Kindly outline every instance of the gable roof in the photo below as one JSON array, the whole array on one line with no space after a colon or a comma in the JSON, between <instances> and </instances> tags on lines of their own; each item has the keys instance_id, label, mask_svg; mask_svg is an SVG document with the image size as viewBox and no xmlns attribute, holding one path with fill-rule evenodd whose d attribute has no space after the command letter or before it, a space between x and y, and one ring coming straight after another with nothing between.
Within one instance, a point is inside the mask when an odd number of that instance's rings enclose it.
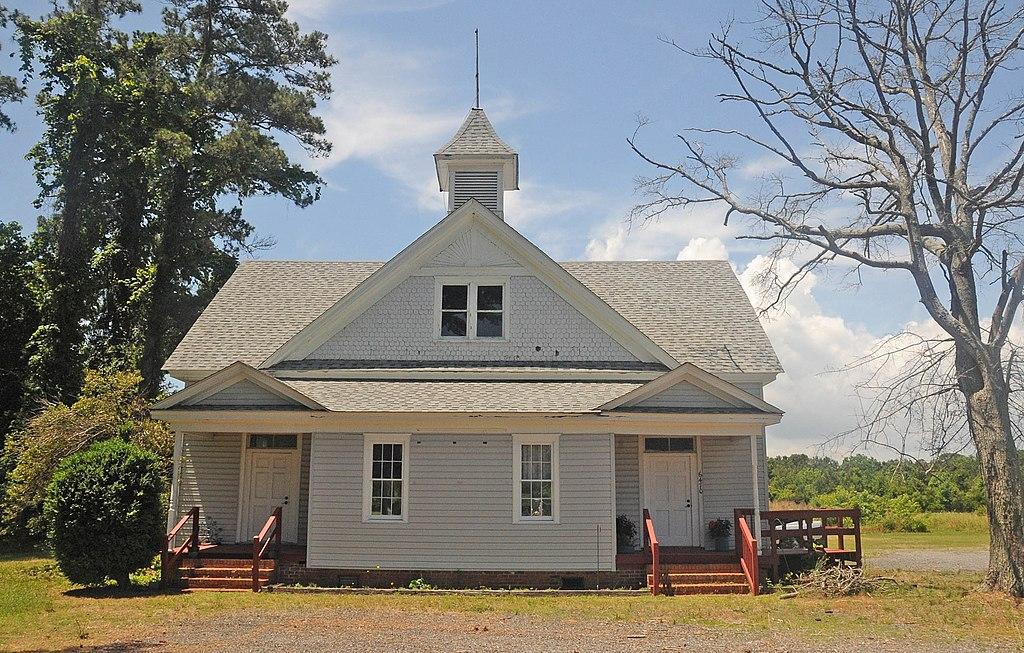
<instances>
[{"instance_id":1,"label":"gable roof","mask_svg":"<svg viewBox=\"0 0 1024 653\"><path fill-rule=\"evenodd\" d=\"M715 397L722 399L726 405L736 408L761 412L782 414L780 409L700 368L692 363L683 363L679 367L600 406L601 411L627 411L632 408L642 406L644 402L680 384L688 384Z\"/></svg>"},{"instance_id":2,"label":"gable roof","mask_svg":"<svg viewBox=\"0 0 1024 653\"><path fill-rule=\"evenodd\" d=\"M283 404L290 404L315 410L326 410L322 404L278 380L240 361L236 361L223 369L161 400L151 407L155 410L164 410L179 406L204 406L203 402L224 390L238 384L251 384L266 392L279 397Z\"/></svg>"},{"instance_id":3,"label":"gable roof","mask_svg":"<svg viewBox=\"0 0 1024 653\"><path fill-rule=\"evenodd\" d=\"M268 367L284 360L306 357L384 297L389 292L461 237L468 229L479 230L581 314L599 327L639 361L659 362L670 368L678 363L671 356L546 254L490 210L474 199L470 199L427 231L306 326L261 363L259 367Z\"/></svg>"},{"instance_id":4,"label":"gable roof","mask_svg":"<svg viewBox=\"0 0 1024 653\"><path fill-rule=\"evenodd\" d=\"M754 311L727 261L625 261L561 263L562 267L679 362L691 362L711 373L778 373L783 371ZM378 262L310 261L248 261L241 264L179 344L163 367L169 371L215 371L238 359L256 367L292 337L385 264Z\"/></svg>"}]
</instances>

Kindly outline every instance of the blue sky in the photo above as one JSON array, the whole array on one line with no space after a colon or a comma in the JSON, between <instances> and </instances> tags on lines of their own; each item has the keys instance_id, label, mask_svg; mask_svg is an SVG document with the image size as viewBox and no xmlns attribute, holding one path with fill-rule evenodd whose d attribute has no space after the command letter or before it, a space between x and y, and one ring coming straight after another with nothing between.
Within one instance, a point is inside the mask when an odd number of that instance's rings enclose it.
<instances>
[{"instance_id":1,"label":"blue sky","mask_svg":"<svg viewBox=\"0 0 1024 653\"><path fill-rule=\"evenodd\" d=\"M752 20L751 2L577 3L297 0L289 11L302 26L326 31L340 64L335 72L335 98L320 108L335 147L330 159L310 161L328 181L321 201L303 211L271 197L247 201L245 214L262 235L272 236L278 244L261 258L382 260L390 257L442 217L444 201L436 186L431 154L456 130L473 102L473 29L481 30L481 102L501 136L520 152L522 190L507 197L506 215L510 223L559 260L729 257L745 282L753 275L759 246L734 239L741 229L723 226L721 210L672 215L653 225L629 227L624 219L635 202L635 177L652 172L626 146L640 114L652 121L641 133L641 143L668 159L677 155L673 135L683 127L740 125L751 116L716 101L715 92L729 89L728 80L709 63L690 59L658 39L666 36L689 48L699 48L724 20ZM866 351L877 338L926 317L906 279L896 274L869 276L859 291L840 279L816 278L765 324L789 373L769 388L768 397L788 411L787 419L770 434L772 452L809 451L828 434L848 428L857 409L850 382L844 375L821 374ZM41 131L30 102L12 111L20 127L15 135L0 134L0 166L5 192L0 193L0 218L34 225L36 189L25 153ZM770 163L757 153L732 148L754 175ZM30 14L45 11L45 2L7 1Z\"/></svg>"}]
</instances>

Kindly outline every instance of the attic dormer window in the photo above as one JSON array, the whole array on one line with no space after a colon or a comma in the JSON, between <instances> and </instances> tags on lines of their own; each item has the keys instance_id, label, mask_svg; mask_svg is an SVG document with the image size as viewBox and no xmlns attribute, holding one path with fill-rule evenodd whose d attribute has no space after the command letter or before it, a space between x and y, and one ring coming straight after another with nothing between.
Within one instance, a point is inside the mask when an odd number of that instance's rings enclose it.
<instances>
[{"instance_id":1,"label":"attic dormer window","mask_svg":"<svg viewBox=\"0 0 1024 653\"><path fill-rule=\"evenodd\" d=\"M439 285L438 329L441 338L489 339L505 337L505 284L501 282L471 282L455 283L444 282Z\"/></svg>"}]
</instances>

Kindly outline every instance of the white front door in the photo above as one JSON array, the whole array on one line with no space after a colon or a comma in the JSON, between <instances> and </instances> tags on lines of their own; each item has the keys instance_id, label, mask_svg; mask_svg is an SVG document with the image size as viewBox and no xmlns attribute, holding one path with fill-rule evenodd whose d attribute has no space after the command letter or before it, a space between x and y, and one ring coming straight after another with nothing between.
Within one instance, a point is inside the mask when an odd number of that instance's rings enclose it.
<instances>
[{"instance_id":1,"label":"white front door","mask_svg":"<svg viewBox=\"0 0 1024 653\"><path fill-rule=\"evenodd\" d=\"M659 543L664 546L694 546L694 518L696 514L695 498L692 493L694 456L683 454L659 453L645 453L644 458L644 496L645 506L650 512Z\"/></svg>"},{"instance_id":2,"label":"white front door","mask_svg":"<svg viewBox=\"0 0 1024 653\"><path fill-rule=\"evenodd\" d=\"M247 503L243 523L243 540L248 541L260 531L277 506L282 506L282 540L288 542L296 542L298 530L299 478L299 450L251 449L248 453L248 484Z\"/></svg>"}]
</instances>

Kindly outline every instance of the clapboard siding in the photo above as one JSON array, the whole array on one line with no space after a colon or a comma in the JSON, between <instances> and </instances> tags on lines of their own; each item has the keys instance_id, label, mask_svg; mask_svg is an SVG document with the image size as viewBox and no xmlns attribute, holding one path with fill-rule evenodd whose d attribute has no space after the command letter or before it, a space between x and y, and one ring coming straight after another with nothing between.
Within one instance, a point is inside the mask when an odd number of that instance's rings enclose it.
<instances>
[{"instance_id":1,"label":"clapboard siding","mask_svg":"<svg viewBox=\"0 0 1024 653\"><path fill-rule=\"evenodd\" d=\"M737 404L725 400L691 384L685 382L681 382L653 396L635 403L635 406L650 408L699 407L727 408Z\"/></svg>"},{"instance_id":2,"label":"clapboard siding","mask_svg":"<svg viewBox=\"0 0 1024 653\"><path fill-rule=\"evenodd\" d=\"M175 521L195 506L200 507L200 528L203 541L234 542L236 537L242 436L235 434L184 433L182 437L182 446L178 485L178 514Z\"/></svg>"},{"instance_id":3,"label":"clapboard siding","mask_svg":"<svg viewBox=\"0 0 1024 653\"><path fill-rule=\"evenodd\" d=\"M304 544L307 538L309 497L309 490L311 443L312 436L308 434L302 436L302 448L300 462L300 490L298 524L298 544Z\"/></svg>"},{"instance_id":4,"label":"clapboard siding","mask_svg":"<svg viewBox=\"0 0 1024 653\"><path fill-rule=\"evenodd\" d=\"M633 521L637 528L638 535L634 545L639 545L642 507L640 503L640 481L638 443L638 435L620 435L615 436L616 509L616 515L625 515Z\"/></svg>"},{"instance_id":5,"label":"clapboard siding","mask_svg":"<svg viewBox=\"0 0 1024 653\"><path fill-rule=\"evenodd\" d=\"M733 520L734 508L751 507L753 503L753 487L749 437L744 436L736 437L710 436L701 438L700 449L701 458L704 520L721 519ZM759 471L761 507L767 510L767 478L765 466L765 441L763 436L758 438L759 450ZM711 545L710 541L705 532L705 545Z\"/></svg>"},{"instance_id":6,"label":"clapboard siding","mask_svg":"<svg viewBox=\"0 0 1024 653\"><path fill-rule=\"evenodd\" d=\"M185 401L184 405L237 406L298 406L299 404L293 400L266 389L249 380L243 380L219 391L209 396Z\"/></svg>"},{"instance_id":7,"label":"clapboard siding","mask_svg":"<svg viewBox=\"0 0 1024 653\"><path fill-rule=\"evenodd\" d=\"M457 570L614 570L613 451L609 435L561 435L559 447L560 479L560 524L513 523L512 498L512 435L415 435L410 442L407 523L367 523L362 521L363 434L317 434L312 445L307 563L310 567Z\"/></svg>"}]
</instances>

